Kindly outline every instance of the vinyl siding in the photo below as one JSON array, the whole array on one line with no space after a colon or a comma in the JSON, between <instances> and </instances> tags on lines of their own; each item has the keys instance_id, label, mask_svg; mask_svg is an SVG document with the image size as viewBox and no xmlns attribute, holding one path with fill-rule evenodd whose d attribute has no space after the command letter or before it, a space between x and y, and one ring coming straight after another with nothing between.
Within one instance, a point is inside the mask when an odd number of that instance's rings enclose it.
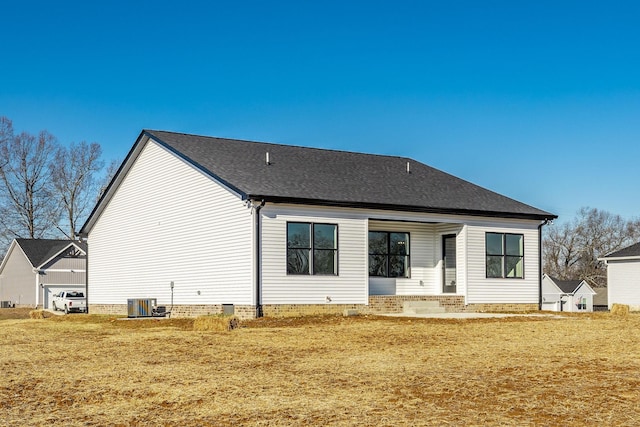
<instances>
[{"instance_id":1,"label":"vinyl siding","mask_svg":"<svg viewBox=\"0 0 640 427\"><path fill-rule=\"evenodd\" d=\"M560 296L562 292L547 276L543 276L542 283L542 310L553 311L560 311Z\"/></svg>"},{"instance_id":2,"label":"vinyl siding","mask_svg":"<svg viewBox=\"0 0 640 427\"><path fill-rule=\"evenodd\" d=\"M324 303L329 295L332 303L359 303L369 293L373 295L442 295L442 235L456 234L457 280L456 295L465 295L468 303L538 303L538 249L537 221L502 219L495 220L470 217L456 217L387 211L269 204L262 210L263 259L263 304L313 304ZM286 274L286 221L314 222L339 224L339 276L295 276ZM411 277L394 279L368 277L368 230L410 232ZM525 279L485 279L485 248L484 235L487 231L523 233L525 241Z\"/></svg>"},{"instance_id":3,"label":"vinyl siding","mask_svg":"<svg viewBox=\"0 0 640 427\"><path fill-rule=\"evenodd\" d=\"M40 283L45 285L50 284L64 284L85 285L86 281L86 273L83 271L66 272L62 271L45 271L40 277Z\"/></svg>"},{"instance_id":4,"label":"vinyl siding","mask_svg":"<svg viewBox=\"0 0 640 427\"><path fill-rule=\"evenodd\" d=\"M494 222L472 222L467 227L467 252L466 256L467 262L467 303L527 303L532 304L538 302L539 287L538 270L538 221L503 221ZM524 235L524 279L492 279L486 278L485 232L512 233Z\"/></svg>"},{"instance_id":5,"label":"vinyl siding","mask_svg":"<svg viewBox=\"0 0 640 427\"><path fill-rule=\"evenodd\" d=\"M466 227L459 224L439 224L436 228L436 238L435 243L436 247L435 256L436 264L434 270L434 285L436 294L444 294L443 287L443 236L448 235L456 235L456 293L445 293L448 295L464 295L466 291L466 283L467 279L466 274Z\"/></svg>"},{"instance_id":6,"label":"vinyl siding","mask_svg":"<svg viewBox=\"0 0 640 427\"><path fill-rule=\"evenodd\" d=\"M86 268L86 256L82 256L80 257L59 257L54 259L50 262L43 266L42 269L63 270L80 270L84 271Z\"/></svg>"},{"instance_id":7,"label":"vinyl siding","mask_svg":"<svg viewBox=\"0 0 640 427\"><path fill-rule=\"evenodd\" d=\"M21 305L34 305L36 302L36 287L35 283L36 277L31 264L18 245L12 245L12 247L0 276L0 301L10 301L13 303Z\"/></svg>"},{"instance_id":8,"label":"vinyl siding","mask_svg":"<svg viewBox=\"0 0 640 427\"><path fill-rule=\"evenodd\" d=\"M640 260L610 261L607 262L608 288L608 305L610 309L614 303L629 305L634 310L640 310Z\"/></svg>"},{"instance_id":9,"label":"vinyl siding","mask_svg":"<svg viewBox=\"0 0 640 427\"><path fill-rule=\"evenodd\" d=\"M456 235L456 294L464 294L466 278L464 265L465 249L463 226L459 224L433 224L413 222L369 221L369 230L376 231L410 232L410 262L411 274L409 278L385 278L369 277L371 295L436 295L443 294L442 277L442 236L452 234Z\"/></svg>"},{"instance_id":10,"label":"vinyl siding","mask_svg":"<svg viewBox=\"0 0 640 427\"><path fill-rule=\"evenodd\" d=\"M238 196L163 148L150 140L143 149L89 234L89 279L88 296L90 304L126 304L127 298L157 298L159 304L168 304L171 300L170 281L175 283L173 304L218 304L222 303L253 304L252 251L252 211L248 209Z\"/></svg>"},{"instance_id":11,"label":"vinyl siding","mask_svg":"<svg viewBox=\"0 0 640 427\"><path fill-rule=\"evenodd\" d=\"M366 242L367 236L367 223L365 218L354 217L354 213L326 208L309 208L267 204L262 210L262 304L363 304L368 302L367 277L368 266ZM301 222L338 224L338 276L316 275L288 275L286 262L287 246L287 222Z\"/></svg>"},{"instance_id":12,"label":"vinyl siding","mask_svg":"<svg viewBox=\"0 0 640 427\"><path fill-rule=\"evenodd\" d=\"M571 306L569 311L576 312L593 312L593 295L592 291L588 287L583 284L583 285L578 288L571 300ZM580 302L583 297L586 298L586 309L582 310L579 310L576 304Z\"/></svg>"}]
</instances>

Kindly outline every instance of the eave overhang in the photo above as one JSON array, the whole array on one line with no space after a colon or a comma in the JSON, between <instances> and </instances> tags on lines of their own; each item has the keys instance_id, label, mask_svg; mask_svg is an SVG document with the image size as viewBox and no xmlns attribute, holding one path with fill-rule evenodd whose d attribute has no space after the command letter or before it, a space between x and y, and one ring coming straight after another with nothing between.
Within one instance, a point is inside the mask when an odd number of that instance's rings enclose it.
<instances>
[{"instance_id":1,"label":"eave overhang","mask_svg":"<svg viewBox=\"0 0 640 427\"><path fill-rule=\"evenodd\" d=\"M420 213L443 214L451 215L516 219L533 220L540 221L557 219L557 215L549 214L543 214L521 213L492 211L431 207L408 205L385 204L364 202L341 201L318 199L287 197L269 195L253 194L248 194L246 197L253 200L262 200L273 203L339 207L348 208L370 209Z\"/></svg>"}]
</instances>

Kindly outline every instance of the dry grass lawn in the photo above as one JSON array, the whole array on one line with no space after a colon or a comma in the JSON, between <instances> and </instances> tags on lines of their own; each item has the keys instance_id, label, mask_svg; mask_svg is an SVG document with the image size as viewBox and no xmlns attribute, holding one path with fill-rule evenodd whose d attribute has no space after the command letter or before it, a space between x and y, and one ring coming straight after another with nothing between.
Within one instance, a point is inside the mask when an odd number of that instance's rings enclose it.
<instances>
[{"instance_id":1,"label":"dry grass lawn","mask_svg":"<svg viewBox=\"0 0 640 427\"><path fill-rule=\"evenodd\" d=\"M487 425L640 426L640 315L616 316L609 314L576 315L565 318L524 318L469 320L431 320L372 317L316 317L300 319L264 319L243 323L240 328L229 332L193 331L193 319L148 320L118 320L106 316L80 315L56 316L43 319L13 319L0 313L0 425L164 426L242 425L261 426L305 425L390 426L428 425L481 426Z\"/></svg>"}]
</instances>

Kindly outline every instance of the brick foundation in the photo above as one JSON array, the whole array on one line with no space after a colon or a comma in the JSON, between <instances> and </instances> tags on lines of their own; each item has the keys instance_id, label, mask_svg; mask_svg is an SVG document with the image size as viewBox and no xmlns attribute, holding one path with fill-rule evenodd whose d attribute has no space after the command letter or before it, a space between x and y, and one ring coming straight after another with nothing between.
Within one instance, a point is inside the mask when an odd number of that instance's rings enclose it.
<instances>
[{"instance_id":1,"label":"brick foundation","mask_svg":"<svg viewBox=\"0 0 640 427\"><path fill-rule=\"evenodd\" d=\"M504 304L469 304L467 307L466 312L479 312L477 313L486 312L490 313L495 312L522 312L539 311L538 303L532 304L502 303Z\"/></svg>"},{"instance_id":2,"label":"brick foundation","mask_svg":"<svg viewBox=\"0 0 640 427\"><path fill-rule=\"evenodd\" d=\"M455 296L435 295L433 296L369 296L369 305L361 304L277 304L263 305L263 316L268 317L289 317L332 314L343 314L345 310L355 310L361 314L402 313L404 301L438 301L441 307L445 308L447 313L474 312L522 312L538 310L538 304L474 304L464 305L464 296ZM223 305L174 305L171 309L168 305L166 310L171 310L171 317L195 317L207 315L223 314ZM89 304L89 310L91 314L127 315L127 304ZM255 306L249 305L234 305L234 315L241 319L250 319L255 318Z\"/></svg>"},{"instance_id":3,"label":"brick foundation","mask_svg":"<svg viewBox=\"0 0 640 427\"><path fill-rule=\"evenodd\" d=\"M403 310L403 302L408 301L438 301L441 307L445 308L447 312L463 312L467 311L464 302L464 296L448 296L444 295L422 296L397 295L395 296L369 296L369 305L366 311L371 314L388 313L401 313Z\"/></svg>"},{"instance_id":4,"label":"brick foundation","mask_svg":"<svg viewBox=\"0 0 640 427\"><path fill-rule=\"evenodd\" d=\"M223 314L223 307L220 303L216 305L182 305L166 306L167 310L171 312L171 317L175 318L194 317L209 315ZM121 315L127 316L128 312L128 308L127 304L89 304L89 313L94 314ZM241 319L248 319L255 318L255 306L247 305L234 305L234 315Z\"/></svg>"}]
</instances>

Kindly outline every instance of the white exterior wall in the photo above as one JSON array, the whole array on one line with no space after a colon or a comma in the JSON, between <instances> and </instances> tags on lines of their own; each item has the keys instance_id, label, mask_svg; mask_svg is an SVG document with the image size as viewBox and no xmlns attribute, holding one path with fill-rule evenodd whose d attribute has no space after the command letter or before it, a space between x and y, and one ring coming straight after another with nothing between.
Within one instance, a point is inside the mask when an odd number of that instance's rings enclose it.
<instances>
[{"instance_id":1,"label":"white exterior wall","mask_svg":"<svg viewBox=\"0 0 640 427\"><path fill-rule=\"evenodd\" d=\"M542 310L551 311L560 311L560 300L562 292L549 278L545 275L542 280Z\"/></svg>"},{"instance_id":2,"label":"white exterior wall","mask_svg":"<svg viewBox=\"0 0 640 427\"><path fill-rule=\"evenodd\" d=\"M456 277L456 294L464 294L466 277L464 265L465 252L464 227L459 224L436 224L411 222L377 221L369 221L369 230L376 231L405 232L410 233L410 278L387 278L373 277L369 278L371 295L438 295L443 293L442 286L442 239L444 235L456 234L456 256L457 260Z\"/></svg>"},{"instance_id":3,"label":"white exterior wall","mask_svg":"<svg viewBox=\"0 0 640 427\"><path fill-rule=\"evenodd\" d=\"M566 311L578 312L593 312L593 294L590 288L589 288L583 284L576 291L572 297L570 308L571 309ZM578 309L577 304L581 301L582 297L586 299L586 309Z\"/></svg>"},{"instance_id":4,"label":"white exterior wall","mask_svg":"<svg viewBox=\"0 0 640 427\"><path fill-rule=\"evenodd\" d=\"M406 278L395 278L373 277L369 278L371 295L433 295L438 291L435 285L436 241L436 228L434 224L425 224L404 222L382 221L369 221L369 231L405 232L409 233L410 277ZM368 241L364 250L368 252Z\"/></svg>"},{"instance_id":5,"label":"white exterior wall","mask_svg":"<svg viewBox=\"0 0 640 427\"><path fill-rule=\"evenodd\" d=\"M14 242L11 246L4 262L3 268L0 272L0 301L11 301L12 304L21 305L36 305L36 283L37 277L33 270L33 267L20 247Z\"/></svg>"},{"instance_id":6,"label":"white exterior wall","mask_svg":"<svg viewBox=\"0 0 640 427\"><path fill-rule=\"evenodd\" d=\"M609 310L614 303L629 305L632 311L640 311L640 259L632 259L621 261L607 261L608 289L608 304Z\"/></svg>"},{"instance_id":7,"label":"white exterior wall","mask_svg":"<svg viewBox=\"0 0 640 427\"><path fill-rule=\"evenodd\" d=\"M484 220L472 217L454 217L442 215L356 209L268 204L262 209L262 287L264 304L324 304L329 296L332 303L366 303L368 294L375 295L442 295L442 235L456 234L457 253L456 294L466 296L467 303L538 303L538 221L514 220ZM338 276L314 276L286 275L286 221L338 224ZM410 278L368 278L368 234L368 230L410 232ZM485 274L485 232L520 233L524 235L525 257L525 279L486 279Z\"/></svg>"},{"instance_id":8,"label":"white exterior wall","mask_svg":"<svg viewBox=\"0 0 640 427\"><path fill-rule=\"evenodd\" d=\"M538 253L538 228L539 222L535 221L496 220L495 222L470 222L467 227L467 291L467 303L522 303L537 304L539 288L538 269L539 262ZM500 278L494 279L486 278L485 235L488 232L524 234L524 279L515 279Z\"/></svg>"},{"instance_id":9,"label":"white exterior wall","mask_svg":"<svg viewBox=\"0 0 640 427\"><path fill-rule=\"evenodd\" d=\"M261 211L262 219L261 227L262 241L262 304L368 304L368 282L367 219L351 212L338 209L303 207L267 204ZM301 222L338 224L338 275L287 275L287 222Z\"/></svg>"},{"instance_id":10,"label":"white exterior wall","mask_svg":"<svg viewBox=\"0 0 640 427\"><path fill-rule=\"evenodd\" d=\"M88 236L89 251L88 266L88 299L90 304L126 304L128 298L157 298L159 304L169 304L171 300L170 281L175 282L173 304L254 304L252 268L253 256L253 215L238 196L150 140L143 149Z\"/></svg>"}]
</instances>

